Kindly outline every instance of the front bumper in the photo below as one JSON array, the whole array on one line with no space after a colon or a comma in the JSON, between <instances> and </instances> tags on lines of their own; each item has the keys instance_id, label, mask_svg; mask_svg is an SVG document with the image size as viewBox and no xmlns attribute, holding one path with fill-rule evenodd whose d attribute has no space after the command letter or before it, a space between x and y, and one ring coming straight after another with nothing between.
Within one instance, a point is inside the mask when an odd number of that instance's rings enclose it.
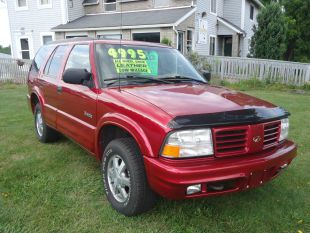
<instances>
[{"instance_id":1,"label":"front bumper","mask_svg":"<svg viewBox=\"0 0 310 233\"><path fill-rule=\"evenodd\" d=\"M149 183L152 189L160 195L170 199L176 199L195 198L236 192L259 186L278 176L283 169L288 166L297 155L297 149L295 144L290 141L286 141L276 148L255 154L231 158L202 158L178 160L171 160L160 157L156 158L144 157L144 162ZM187 186L201 184L201 192L189 195L186 194ZM224 187L222 190L214 189L214 187Z\"/></svg>"}]
</instances>

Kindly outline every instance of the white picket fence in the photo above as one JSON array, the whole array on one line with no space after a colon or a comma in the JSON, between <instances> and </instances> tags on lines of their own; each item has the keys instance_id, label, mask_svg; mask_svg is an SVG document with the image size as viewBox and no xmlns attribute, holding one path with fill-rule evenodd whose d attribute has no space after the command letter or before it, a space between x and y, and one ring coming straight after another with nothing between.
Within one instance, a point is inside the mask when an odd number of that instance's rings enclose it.
<instances>
[{"instance_id":1,"label":"white picket fence","mask_svg":"<svg viewBox=\"0 0 310 233\"><path fill-rule=\"evenodd\" d=\"M6 58L0 58L0 83L11 83L22 84L26 84L27 80L27 75L31 64L31 60L25 60Z\"/></svg>"},{"instance_id":2,"label":"white picket fence","mask_svg":"<svg viewBox=\"0 0 310 233\"><path fill-rule=\"evenodd\" d=\"M291 62L274 60L256 59L249 58L229 57L208 56L204 57L211 66L213 76L214 75L221 76L221 79L238 80L243 80L247 79L256 78L262 80L268 79L269 81L291 85L300 86L310 82L310 64Z\"/></svg>"}]
</instances>

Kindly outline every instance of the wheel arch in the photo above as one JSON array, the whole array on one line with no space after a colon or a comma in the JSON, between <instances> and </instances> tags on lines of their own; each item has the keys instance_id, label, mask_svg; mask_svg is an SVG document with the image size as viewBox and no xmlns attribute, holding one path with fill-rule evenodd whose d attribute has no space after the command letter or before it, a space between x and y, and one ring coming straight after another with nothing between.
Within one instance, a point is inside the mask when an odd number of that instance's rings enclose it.
<instances>
[{"instance_id":1,"label":"wheel arch","mask_svg":"<svg viewBox=\"0 0 310 233\"><path fill-rule=\"evenodd\" d=\"M138 146L142 155L145 156L153 156L152 148L148 139L144 131L135 121L128 117L120 114L111 113L106 115L100 119L98 125L98 129L96 133L96 155L99 160L101 160L105 148L109 142L117 138L126 137L131 137L134 139Z\"/></svg>"},{"instance_id":2,"label":"wheel arch","mask_svg":"<svg viewBox=\"0 0 310 233\"><path fill-rule=\"evenodd\" d=\"M41 96L37 90L33 90L31 94L30 95L30 101L32 113L34 113L34 110L37 103L41 103L40 104L43 109L43 100Z\"/></svg>"}]
</instances>

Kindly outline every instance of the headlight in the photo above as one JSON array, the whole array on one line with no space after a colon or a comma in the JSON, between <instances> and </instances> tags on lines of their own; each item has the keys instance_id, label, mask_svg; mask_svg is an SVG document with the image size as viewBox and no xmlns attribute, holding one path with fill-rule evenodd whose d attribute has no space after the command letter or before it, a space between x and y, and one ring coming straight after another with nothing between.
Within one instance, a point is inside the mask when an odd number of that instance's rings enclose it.
<instances>
[{"instance_id":1,"label":"headlight","mask_svg":"<svg viewBox=\"0 0 310 233\"><path fill-rule=\"evenodd\" d=\"M162 151L162 156L169 158L184 158L193 157L208 156L213 155L213 146L211 130L209 129L200 129L198 130L188 130L178 131L170 134L166 141Z\"/></svg>"},{"instance_id":2,"label":"headlight","mask_svg":"<svg viewBox=\"0 0 310 233\"><path fill-rule=\"evenodd\" d=\"M282 119L281 122L281 130L280 137L279 141L283 141L283 140L287 139L289 131L289 120L287 117L286 119Z\"/></svg>"}]
</instances>

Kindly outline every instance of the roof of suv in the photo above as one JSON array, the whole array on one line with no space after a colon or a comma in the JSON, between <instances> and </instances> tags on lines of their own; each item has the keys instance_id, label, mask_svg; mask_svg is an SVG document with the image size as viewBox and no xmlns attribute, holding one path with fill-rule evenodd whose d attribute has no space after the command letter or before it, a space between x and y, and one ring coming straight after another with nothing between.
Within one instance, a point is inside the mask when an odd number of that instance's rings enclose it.
<instances>
[{"instance_id":1,"label":"roof of suv","mask_svg":"<svg viewBox=\"0 0 310 233\"><path fill-rule=\"evenodd\" d=\"M57 40L50 43L48 44L55 44L53 45L64 44L74 44L82 42L91 42L107 44L116 44L131 45L144 46L161 47L166 48L170 48L172 47L163 44L147 42L140 41L122 40L107 40L97 39L89 37L80 37L78 38L74 38L61 40Z\"/></svg>"}]
</instances>

